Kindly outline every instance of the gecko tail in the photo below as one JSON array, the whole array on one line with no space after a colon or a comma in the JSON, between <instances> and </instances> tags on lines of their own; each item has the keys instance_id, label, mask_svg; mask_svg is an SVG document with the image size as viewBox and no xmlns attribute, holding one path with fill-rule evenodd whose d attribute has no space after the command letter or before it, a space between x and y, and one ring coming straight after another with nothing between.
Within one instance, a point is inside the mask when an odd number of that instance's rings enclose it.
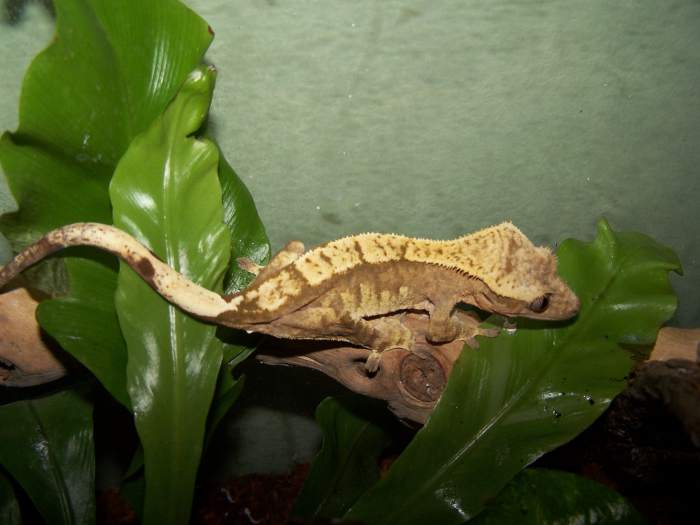
<instances>
[{"instance_id":1,"label":"gecko tail","mask_svg":"<svg viewBox=\"0 0 700 525\"><path fill-rule=\"evenodd\" d=\"M205 319L215 319L221 312L235 310L235 306L226 301L222 296L194 283L170 267L132 236L112 226L98 223L75 223L51 231L21 252L5 266L0 269L0 289L24 270L50 255L62 249L73 246L92 246L106 251L118 257L126 263L160 295L170 303L197 317Z\"/></svg>"}]
</instances>

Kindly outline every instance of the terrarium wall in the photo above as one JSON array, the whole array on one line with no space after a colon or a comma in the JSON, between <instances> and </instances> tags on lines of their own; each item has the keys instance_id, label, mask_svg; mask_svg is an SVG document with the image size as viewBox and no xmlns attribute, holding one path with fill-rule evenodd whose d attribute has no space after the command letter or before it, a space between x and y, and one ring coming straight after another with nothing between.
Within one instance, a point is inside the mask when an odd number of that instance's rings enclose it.
<instances>
[{"instance_id":1,"label":"terrarium wall","mask_svg":"<svg viewBox=\"0 0 700 525\"><path fill-rule=\"evenodd\" d=\"M641 231L672 247L681 257L686 275L673 281L681 301L674 323L687 326L700 325L700 250L697 232L700 213L700 3L694 0L588 1L419 1L191 0L187 3L209 23L217 35L207 57L219 70L210 128L254 198L275 250L289 239L299 239L310 245L355 232L371 230L445 239L509 219L539 244L553 244L567 237L593 238L596 218L604 215L616 229ZM54 29L50 12L43 3L3 0L2 7L13 12L0 23L0 128L14 130L22 76L31 58L50 41ZM13 206L3 179L0 195L1 212Z\"/></svg>"},{"instance_id":2,"label":"terrarium wall","mask_svg":"<svg viewBox=\"0 0 700 525\"><path fill-rule=\"evenodd\" d=\"M310 245L353 232L376 230L432 237L451 237L510 218L538 242L553 243L568 236L592 237L596 218L603 215L618 229L642 231L672 246L680 255L686 275L676 282L681 299L678 321L687 325L700 321L700 258L695 227L700 221L700 45L700 5L693 0L616 2L424 1L241 1L191 0L187 3L209 22L217 35L207 57L220 71L213 109L213 130L234 167L251 190L275 248L296 237ZM25 8L2 22L0 33L0 128L15 129L21 77L32 56L50 41L54 23L38 2L26 2ZM1 205L8 207L7 191L3 184ZM3 0L4 7L23 2Z\"/></svg>"}]
</instances>

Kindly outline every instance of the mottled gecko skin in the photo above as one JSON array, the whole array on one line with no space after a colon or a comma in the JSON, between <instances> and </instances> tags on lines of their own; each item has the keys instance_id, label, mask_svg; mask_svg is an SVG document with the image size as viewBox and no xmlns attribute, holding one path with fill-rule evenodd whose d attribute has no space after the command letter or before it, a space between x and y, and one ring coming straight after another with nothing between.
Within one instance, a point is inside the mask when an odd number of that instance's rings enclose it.
<instances>
[{"instance_id":1,"label":"mottled gecko skin","mask_svg":"<svg viewBox=\"0 0 700 525\"><path fill-rule=\"evenodd\" d=\"M413 335L397 318L382 317L398 312L414 310L427 311L430 316L428 339L438 343L461 338L472 342L475 335L493 335L478 329L478 321L464 323L465 316L454 316L457 303L471 304L486 311L506 315L551 320L567 319L577 314L579 300L556 272L556 257L546 248L536 247L511 223L503 223L454 240L444 241L418 239L387 234L364 234L342 238L306 252L300 242L291 242L262 269L245 259L241 266L259 275L244 291L224 297L200 287L178 274L127 234L109 226L84 222L55 230L19 255L0 272L0 287L28 265L65 246L84 244L100 247L122 258L158 292L169 301L197 317L223 325L272 335L276 337L343 341L369 348L373 351L367 367L372 371L378 366L380 352L393 348L412 349Z\"/></svg>"}]
</instances>

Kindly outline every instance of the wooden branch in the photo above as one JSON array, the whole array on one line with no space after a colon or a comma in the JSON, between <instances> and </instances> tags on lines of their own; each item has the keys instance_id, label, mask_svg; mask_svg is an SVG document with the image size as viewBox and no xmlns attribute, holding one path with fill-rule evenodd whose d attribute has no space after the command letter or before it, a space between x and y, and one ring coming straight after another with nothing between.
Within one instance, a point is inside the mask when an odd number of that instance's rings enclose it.
<instances>
[{"instance_id":1,"label":"wooden branch","mask_svg":"<svg viewBox=\"0 0 700 525\"><path fill-rule=\"evenodd\" d=\"M648 360L657 360L684 359L692 361L700 361L700 329L686 329L671 327L663 327L659 331L655 345Z\"/></svg>"},{"instance_id":2,"label":"wooden branch","mask_svg":"<svg viewBox=\"0 0 700 525\"><path fill-rule=\"evenodd\" d=\"M66 369L42 340L41 331L36 319L36 309L39 303L25 287L19 287L0 295L0 385L16 387L34 386L54 380L66 374Z\"/></svg>"},{"instance_id":3,"label":"wooden branch","mask_svg":"<svg viewBox=\"0 0 700 525\"><path fill-rule=\"evenodd\" d=\"M443 391L454 364L464 345L463 340L441 345L432 345L424 338L428 325L428 314L409 313L397 315L406 326L416 334L416 347L414 352L399 350L388 351L383 354L379 371L372 375L367 374L364 363L370 353L367 349L344 345L301 341L287 341L271 339L259 349L257 359L268 364L301 366L318 370L357 393L387 401L389 408L400 418L422 423L426 421Z\"/></svg>"}]
</instances>

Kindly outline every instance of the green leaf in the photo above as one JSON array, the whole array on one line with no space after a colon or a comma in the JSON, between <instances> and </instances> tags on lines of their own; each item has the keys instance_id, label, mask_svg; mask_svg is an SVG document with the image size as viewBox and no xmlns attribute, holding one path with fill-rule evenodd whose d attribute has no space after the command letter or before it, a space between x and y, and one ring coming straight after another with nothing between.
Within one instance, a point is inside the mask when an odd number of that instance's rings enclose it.
<instances>
[{"instance_id":1,"label":"green leaf","mask_svg":"<svg viewBox=\"0 0 700 525\"><path fill-rule=\"evenodd\" d=\"M122 483L120 487L120 492L136 515L138 519L138 522L141 522L143 515L143 511L145 488L145 480L143 472L141 471Z\"/></svg>"},{"instance_id":2,"label":"green leaf","mask_svg":"<svg viewBox=\"0 0 700 525\"><path fill-rule=\"evenodd\" d=\"M131 2L127 9L122 4L95 0L67 0L56 3L57 34L50 46L34 59L25 76L20 101L20 125L15 133L6 133L0 145L0 160L20 211L5 218L1 225L14 241L25 244L50 229L79 220L109 222L110 214L107 186L114 167L134 136L143 131L163 110L187 75L201 60L213 37L206 23L177 0L151 0L147 2Z\"/></svg>"},{"instance_id":3,"label":"green leaf","mask_svg":"<svg viewBox=\"0 0 700 525\"><path fill-rule=\"evenodd\" d=\"M0 140L0 162L7 177L10 188L19 205L19 211L2 216L0 226L16 250L33 241L49 230L70 223L84 221L110 222L110 210L107 189L111 168L100 164L87 165L78 161L68 152L55 151L52 145L45 145L19 132L13 134L5 133ZM47 87L46 92L52 91L52 87Z\"/></svg>"},{"instance_id":4,"label":"green leaf","mask_svg":"<svg viewBox=\"0 0 700 525\"><path fill-rule=\"evenodd\" d=\"M69 277L73 285L70 296L41 302L37 311L37 317L42 327L46 330L58 341L62 348L68 351L92 372L116 400L130 409L130 402L126 388L126 369L127 361L126 346L123 339L114 307L114 294L117 285L115 268L118 262L110 255L102 254L103 263L87 258L70 257L66 262Z\"/></svg>"},{"instance_id":5,"label":"green leaf","mask_svg":"<svg viewBox=\"0 0 700 525\"><path fill-rule=\"evenodd\" d=\"M67 0L56 3L56 36L50 46L36 57L27 71L22 87L19 129L14 133L5 133L0 141L0 162L20 211L2 217L0 227L18 249L51 229L77 221L112 222L108 185L116 164L133 138L142 131L162 112L190 71L199 64L213 37L206 23L178 0L150 0L146 2L130 2L127 9L120 3L91 0ZM116 271L65 257L73 295L41 305L39 312L41 325L70 352L87 366L119 401L127 405L124 369L126 350L122 337L117 335L111 295L98 299L90 293L116 289ZM58 282L43 289L56 290Z\"/></svg>"},{"instance_id":6,"label":"green leaf","mask_svg":"<svg viewBox=\"0 0 700 525\"><path fill-rule=\"evenodd\" d=\"M229 230L231 241L229 268L224 279L224 289L227 294L242 289L249 283L253 276L237 266L236 259L240 257L247 257L259 264L264 264L269 260L270 248L269 241L256 209L250 193L220 152L219 168L218 173L223 196L224 220ZM220 326L217 333L220 338L233 344L225 344L223 357L215 394L208 420L206 441L208 445L221 421L238 398L244 386L244 377L233 378L233 369L252 353L259 337L241 337L240 333Z\"/></svg>"},{"instance_id":7,"label":"green leaf","mask_svg":"<svg viewBox=\"0 0 700 525\"><path fill-rule=\"evenodd\" d=\"M205 447L207 449L221 421L228 412L240 395L243 389L245 382L245 377L234 378L232 374L234 366L225 365L220 368L213 402L208 417L205 442Z\"/></svg>"},{"instance_id":8,"label":"green leaf","mask_svg":"<svg viewBox=\"0 0 700 525\"><path fill-rule=\"evenodd\" d=\"M389 442L390 438L388 434L376 421L372 416L362 415L348 409L332 398L326 398L319 405L316 411L316 419L323 432L323 445L313 464L303 488L295 504L294 515L308 519L316 517L334 518L343 514L357 499L366 490L379 478L378 458Z\"/></svg>"},{"instance_id":9,"label":"green leaf","mask_svg":"<svg viewBox=\"0 0 700 525\"><path fill-rule=\"evenodd\" d=\"M672 271L682 273L681 264L676 254L669 248L660 244L643 234L631 232L613 232L605 220L598 222L598 235L591 245L577 240L568 240L563 243L558 253L561 268L570 284L577 292L582 302L586 316L581 315L579 320L587 323L572 328L577 339L588 339L601 342L611 340L621 343L649 345L655 341L659 326L673 315L677 306L677 298L669 282L667 272ZM570 332L561 331L562 336L571 337Z\"/></svg>"},{"instance_id":10,"label":"green leaf","mask_svg":"<svg viewBox=\"0 0 700 525\"><path fill-rule=\"evenodd\" d=\"M215 336L216 327L193 319L165 301L126 265L121 264L116 299L117 312L128 350L127 387L134 411L136 426L144 449L146 485L143 523L188 523L195 478L202 448L206 418L214 392L224 345ZM220 291L230 252L229 233L223 222L222 197L217 175L218 151L213 143L192 137L206 117L214 85L214 69L199 67L189 76L175 99L146 132L135 139L118 165L110 189L115 225L133 235L173 268L203 287Z\"/></svg>"},{"instance_id":11,"label":"green leaf","mask_svg":"<svg viewBox=\"0 0 700 525\"><path fill-rule=\"evenodd\" d=\"M139 442L133 454L130 462L126 470L122 476L122 480L127 480L135 476L143 469L144 463L144 452L143 448Z\"/></svg>"},{"instance_id":12,"label":"green leaf","mask_svg":"<svg viewBox=\"0 0 700 525\"><path fill-rule=\"evenodd\" d=\"M522 525L589 525L600 524L643 525L648 522L618 493L600 484L577 475L561 471L542 469L526 469L516 476L471 524L478 525L500 525L508 523L516 523Z\"/></svg>"},{"instance_id":13,"label":"green leaf","mask_svg":"<svg viewBox=\"0 0 700 525\"><path fill-rule=\"evenodd\" d=\"M94 487L94 471L95 467L92 416L92 403L76 390L66 390L44 397L20 401L0 406L0 443L0 463L20 485L32 500L48 524L91 524L95 522Z\"/></svg>"},{"instance_id":14,"label":"green leaf","mask_svg":"<svg viewBox=\"0 0 700 525\"><path fill-rule=\"evenodd\" d=\"M548 451L568 441L592 423L622 389L632 360L619 344L651 342L660 325L674 313L676 299L668 281L668 272L681 270L676 254L642 234L614 233L604 221L599 222L597 239L590 243L568 240L559 249L559 271L582 300L581 310L574 323L554 324L520 322L516 334L503 333L494 339L481 338L479 350L465 349L455 364L448 385L430 419L392 467L388 475L362 496L345 517L371 524L461 523L478 514L487 499L493 498L517 472Z\"/></svg>"},{"instance_id":15,"label":"green leaf","mask_svg":"<svg viewBox=\"0 0 700 525\"><path fill-rule=\"evenodd\" d=\"M238 267L235 260L240 257L247 257L259 264L264 264L268 261L270 253L269 241L256 209L251 195L247 187L243 184L225 158L221 155L219 166L219 178L223 195L225 221L231 233L231 249L230 266L224 281L224 289L227 294L237 291L245 287L252 279L252 275Z\"/></svg>"},{"instance_id":16,"label":"green leaf","mask_svg":"<svg viewBox=\"0 0 700 525\"><path fill-rule=\"evenodd\" d=\"M0 470L0 523L7 525L21 525L22 521L19 506L14 491L13 487L9 479L3 474L2 470Z\"/></svg>"},{"instance_id":17,"label":"green leaf","mask_svg":"<svg viewBox=\"0 0 700 525\"><path fill-rule=\"evenodd\" d=\"M252 354L255 348L251 340L251 344L223 344L222 364L219 371L214 397L208 418L205 442L205 449L208 447L220 423L242 392L245 382L245 376L234 378L233 373L235 367ZM248 343L249 336L244 337L235 337L243 343ZM222 334L226 336L241 333L227 330ZM221 335L222 331L220 326L217 334Z\"/></svg>"},{"instance_id":18,"label":"green leaf","mask_svg":"<svg viewBox=\"0 0 700 525\"><path fill-rule=\"evenodd\" d=\"M234 377L233 373L236 366L249 357L255 351L255 345L259 338L241 337L243 344L224 344L222 364L217 381L216 388L207 423L205 442L205 449L207 449L216 432L219 425L241 394L245 383L246 376ZM230 330L224 330L220 327L217 333L220 338L222 333L227 336L234 332Z\"/></svg>"}]
</instances>

